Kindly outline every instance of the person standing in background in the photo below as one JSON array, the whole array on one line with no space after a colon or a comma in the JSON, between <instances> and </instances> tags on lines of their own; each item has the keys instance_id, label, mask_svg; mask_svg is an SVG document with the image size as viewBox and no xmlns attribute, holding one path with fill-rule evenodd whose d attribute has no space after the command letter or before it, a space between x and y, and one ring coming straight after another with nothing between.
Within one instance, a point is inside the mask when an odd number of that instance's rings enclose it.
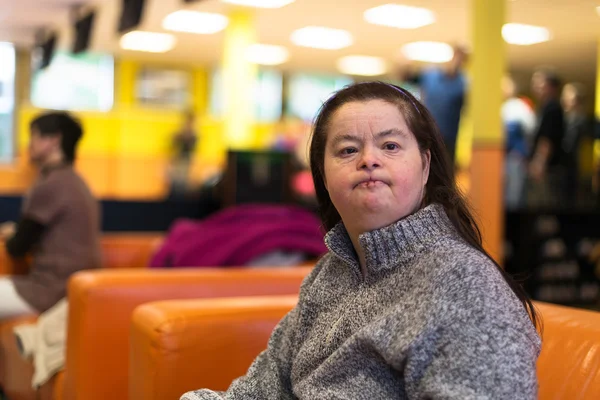
<instances>
[{"instance_id":1,"label":"person standing in background","mask_svg":"<svg viewBox=\"0 0 600 400\"><path fill-rule=\"evenodd\" d=\"M565 114L565 132L562 144L562 149L564 153L565 183L565 189L567 204L569 207L576 203L580 180L579 169L579 156L581 140L585 137L589 135L590 129L584 110L585 94L585 89L580 83L569 83L564 86L561 97L561 101Z\"/></svg>"},{"instance_id":2,"label":"person standing in background","mask_svg":"<svg viewBox=\"0 0 600 400\"><path fill-rule=\"evenodd\" d=\"M101 267L100 232L100 212L99 205L86 184L73 167L77 145L83 133L81 125L67 113L53 112L42 115L31 122L30 128L31 132L29 147L30 160L40 171L38 178L24 199L21 218L18 224L8 222L0 225L0 240L5 241L8 255L18 260L28 255L32 255L32 264L25 275L0 277L0 320L32 312L45 312L66 296L67 283L70 276L80 270Z\"/></svg>"},{"instance_id":3,"label":"person standing in background","mask_svg":"<svg viewBox=\"0 0 600 400\"><path fill-rule=\"evenodd\" d=\"M453 56L449 62L442 66L429 67L417 73L403 73L401 78L420 87L421 100L431 113L440 130L448 153L453 163L455 163L456 144L461 114L465 101L467 86L467 80L463 71L465 63L469 60L466 49L455 45Z\"/></svg>"},{"instance_id":4,"label":"person standing in background","mask_svg":"<svg viewBox=\"0 0 600 400\"><path fill-rule=\"evenodd\" d=\"M505 134L506 151L505 172L505 205L507 209L512 210L520 208L525 201L524 191L527 174L527 159L530 149L535 129L535 114L531 106L518 96L515 82L511 77L505 76L502 81L502 91L505 99L501 111Z\"/></svg>"},{"instance_id":5,"label":"person standing in background","mask_svg":"<svg viewBox=\"0 0 600 400\"><path fill-rule=\"evenodd\" d=\"M173 159L173 163L171 171L171 196L179 198L185 196L188 191L189 172L191 164L191 160L198 141L198 136L195 129L196 118L194 112L188 111L184 117L184 123L180 131L176 133L173 138L172 147L174 155Z\"/></svg>"},{"instance_id":6,"label":"person standing in background","mask_svg":"<svg viewBox=\"0 0 600 400\"><path fill-rule=\"evenodd\" d=\"M560 94L561 80L555 72L549 69L539 69L532 75L532 91L538 102L537 125L532 151L530 155L529 171L530 183L529 181L528 203L532 206L556 206L563 203L564 193L562 194L564 174L564 170L560 167L564 159L562 144L564 133L564 113L559 98Z\"/></svg>"}]
</instances>

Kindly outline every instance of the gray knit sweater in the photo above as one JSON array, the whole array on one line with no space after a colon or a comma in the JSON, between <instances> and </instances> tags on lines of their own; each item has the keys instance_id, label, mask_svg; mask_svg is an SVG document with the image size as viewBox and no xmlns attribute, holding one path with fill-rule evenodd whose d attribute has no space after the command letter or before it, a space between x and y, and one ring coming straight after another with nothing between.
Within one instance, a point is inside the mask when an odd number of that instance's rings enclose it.
<instances>
[{"instance_id":1,"label":"gray knit sweater","mask_svg":"<svg viewBox=\"0 0 600 400\"><path fill-rule=\"evenodd\" d=\"M185 394L181 400L221 399L537 399L536 361L540 348L540 339L523 307L492 262L460 239L441 206L432 205L390 226L361 235L359 239L367 254L367 273L364 279L350 239L343 225L339 224L326 235L326 242L330 251L318 264L302 285L298 305L275 328L266 350L254 361L246 376L234 381L226 393L201 390Z\"/></svg>"}]
</instances>

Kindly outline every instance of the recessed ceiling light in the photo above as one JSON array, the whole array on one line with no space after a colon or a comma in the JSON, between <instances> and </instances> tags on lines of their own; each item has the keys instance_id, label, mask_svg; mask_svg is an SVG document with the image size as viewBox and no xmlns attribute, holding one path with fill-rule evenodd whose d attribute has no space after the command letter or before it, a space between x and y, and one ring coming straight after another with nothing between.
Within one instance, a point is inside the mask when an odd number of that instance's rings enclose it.
<instances>
[{"instance_id":1,"label":"recessed ceiling light","mask_svg":"<svg viewBox=\"0 0 600 400\"><path fill-rule=\"evenodd\" d=\"M170 34L150 32L140 31L131 31L121 37L120 42L121 47L126 50L141 51L145 52L160 53L166 52L170 50L175 46L176 38Z\"/></svg>"},{"instance_id":2,"label":"recessed ceiling light","mask_svg":"<svg viewBox=\"0 0 600 400\"><path fill-rule=\"evenodd\" d=\"M502 31L502 36L507 43L518 45L530 45L545 42L551 40L551 35L548 29L542 27L530 25L513 23L508 23L503 26Z\"/></svg>"},{"instance_id":3,"label":"recessed ceiling light","mask_svg":"<svg viewBox=\"0 0 600 400\"><path fill-rule=\"evenodd\" d=\"M419 42L414 42L404 45L401 50L405 57L410 60L437 63L442 63L450 61L452 58L454 53L452 47L446 43L440 42L423 41Z\"/></svg>"},{"instance_id":4,"label":"recessed ceiling light","mask_svg":"<svg viewBox=\"0 0 600 400\"><path fill-rule=\"evenodd\" d=\"M596 6L596 11L599 16L600 16L600 6L598 6L597 8Z\"/></svg>"},{"instance_id":5,"label":"recessed ceiling light","mask_svg":"<svg viewBox=\"0 0 600 400\"><path fill-rule=\"evenodd\" d=\"M229 22L227 17L223 15L215 13L210 13L187 10L179 10L167 15L163 20L162 25L164 29L172 31L200 34L212 34L220 31L226 28Z\"/></svg>"},{"instance_id":6,"label":"recessed ceiling light","mask_svg":"<svg viewBox=\"0 0 600 400\"><path fill-rule=\"evenodd\" d=\"M293 43L299 46L315 48L319 49L336 50L350 46L353 42L353 37L348 31L324 27L308 26L292 32L291 39Z\"/></svg>"},{"instance_id":7,"label":"recessed ceiling light","mask_svg":"<svg viewBox=\"0 0 600 400\"><path fill-rule=\"evenodd\" d=\"M220 0L223 2L232 4L252 7L263 8L280 8L292 3L296 0Z\"/></svg>"},{"instance_id":8,"label":"recessed ceiling light","mask_svg":"<svg viewBox=\"0 0 600 400\"><path fill-rule=\"evenodd\" d=\"M364 12L364 17L366 21L373 24L405 29L414 29L431 24L435 22L435 17L432 11L423 8L393 4L384 5L369 9Z\"/></svg>"},{"instance_id":9,"label":"recessed ceiling light","mask_svg":"<svg viewBox=\"0 0 600 400\"><path fill-rule=\"evenodd\" d=\"M349 75L372 76L384 75L387 71L387 64L384 58L368 56L354 55L340 58L337 62L338 70L343 73Z\"/></svg>"},{"instance_id":10,"label":"recessed ceiling light","mask_svg":"<svg viewBox=\"0 0 600 400\"><path fill-rule=\"evenodd\" d=\"M249 62L261 65L278 65L286 62L289 57L289 52L285 47L272 45L258 44L253 44L246 49L246 58Z\"/></svg>"}]
</instances>

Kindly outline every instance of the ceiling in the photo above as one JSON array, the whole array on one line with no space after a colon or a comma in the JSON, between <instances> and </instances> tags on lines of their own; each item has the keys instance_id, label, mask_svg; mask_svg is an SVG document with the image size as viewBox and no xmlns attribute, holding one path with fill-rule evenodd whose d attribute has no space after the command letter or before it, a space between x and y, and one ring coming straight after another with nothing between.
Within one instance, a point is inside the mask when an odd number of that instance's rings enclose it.
<instances>
[{"instance_id":1,"label":"ceiling","mask_svg":"<svg viewBox=\"0 0 600 400\"><path fill-rule=\"evenodd\" d=\"M296 0L296 2L280 9L255 9L258 42L283 45L290 49L291 59L280 68L291 70L335 71L335 62L340 56L358 54L384 57L391 62L398 62L400 47L405 43L417 40L433 40L469 44L469 0L395 0L398 3L429 8L436 14L437 20L435 24L413 30L402 30L372 25L365 22L361 16L365 10L394 0ZM600 0L516 0L507 2L507 21L545 26L551 30L554 39L549 42L530 46L508 46L510 69L521 80L527 80L532 69L540 65L551 65L556 67L566 80L578 80L589 86L592 92L595 80L597 43L600 38L599 26L600 18L595 12L595 7L600 5ZM74 4L85 3L98 6L99 12L92 40L93 49L140 59L155 60L166 63L182 63L216 65L221 57L222 32L212 35L177 34L178 44L171 52L155 55L119 50L116 29L121 0L0 0L0 40L12 41L21 46L29 46L33 43L34 33L40 27L51 26L61 30L60 44L67 48L71 40L70 34L69 9ZM288 38L293 30L308 25L321 25L349 30L356 40L351 47L336 51L319 50L299 47L292 44ZM183 0L148 0L141 30L161 31L161 19L171 12L184 7ZM227 13L231 7L216 0L204 0L186 8L207 11Z\"/></svg>"}]
</instances>

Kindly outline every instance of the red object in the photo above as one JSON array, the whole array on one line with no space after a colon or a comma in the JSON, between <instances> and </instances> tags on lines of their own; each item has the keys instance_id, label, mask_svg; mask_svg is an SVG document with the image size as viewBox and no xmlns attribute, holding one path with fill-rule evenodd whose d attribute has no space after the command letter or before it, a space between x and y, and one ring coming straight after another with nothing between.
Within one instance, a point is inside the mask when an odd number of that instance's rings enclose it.
<instances>
[{"instance_id":1,"label":"red object","mask_svg":"<svg viewBox=\"0 0 600 400\"><path fill-rule=\"evenodd\" d=\"M293 190L297 193L304 196L315 196L315 189L314 184L311 173L308 171L303 171L298 173L293 177L292 186Z\"/></svg>"}]
</instances>

